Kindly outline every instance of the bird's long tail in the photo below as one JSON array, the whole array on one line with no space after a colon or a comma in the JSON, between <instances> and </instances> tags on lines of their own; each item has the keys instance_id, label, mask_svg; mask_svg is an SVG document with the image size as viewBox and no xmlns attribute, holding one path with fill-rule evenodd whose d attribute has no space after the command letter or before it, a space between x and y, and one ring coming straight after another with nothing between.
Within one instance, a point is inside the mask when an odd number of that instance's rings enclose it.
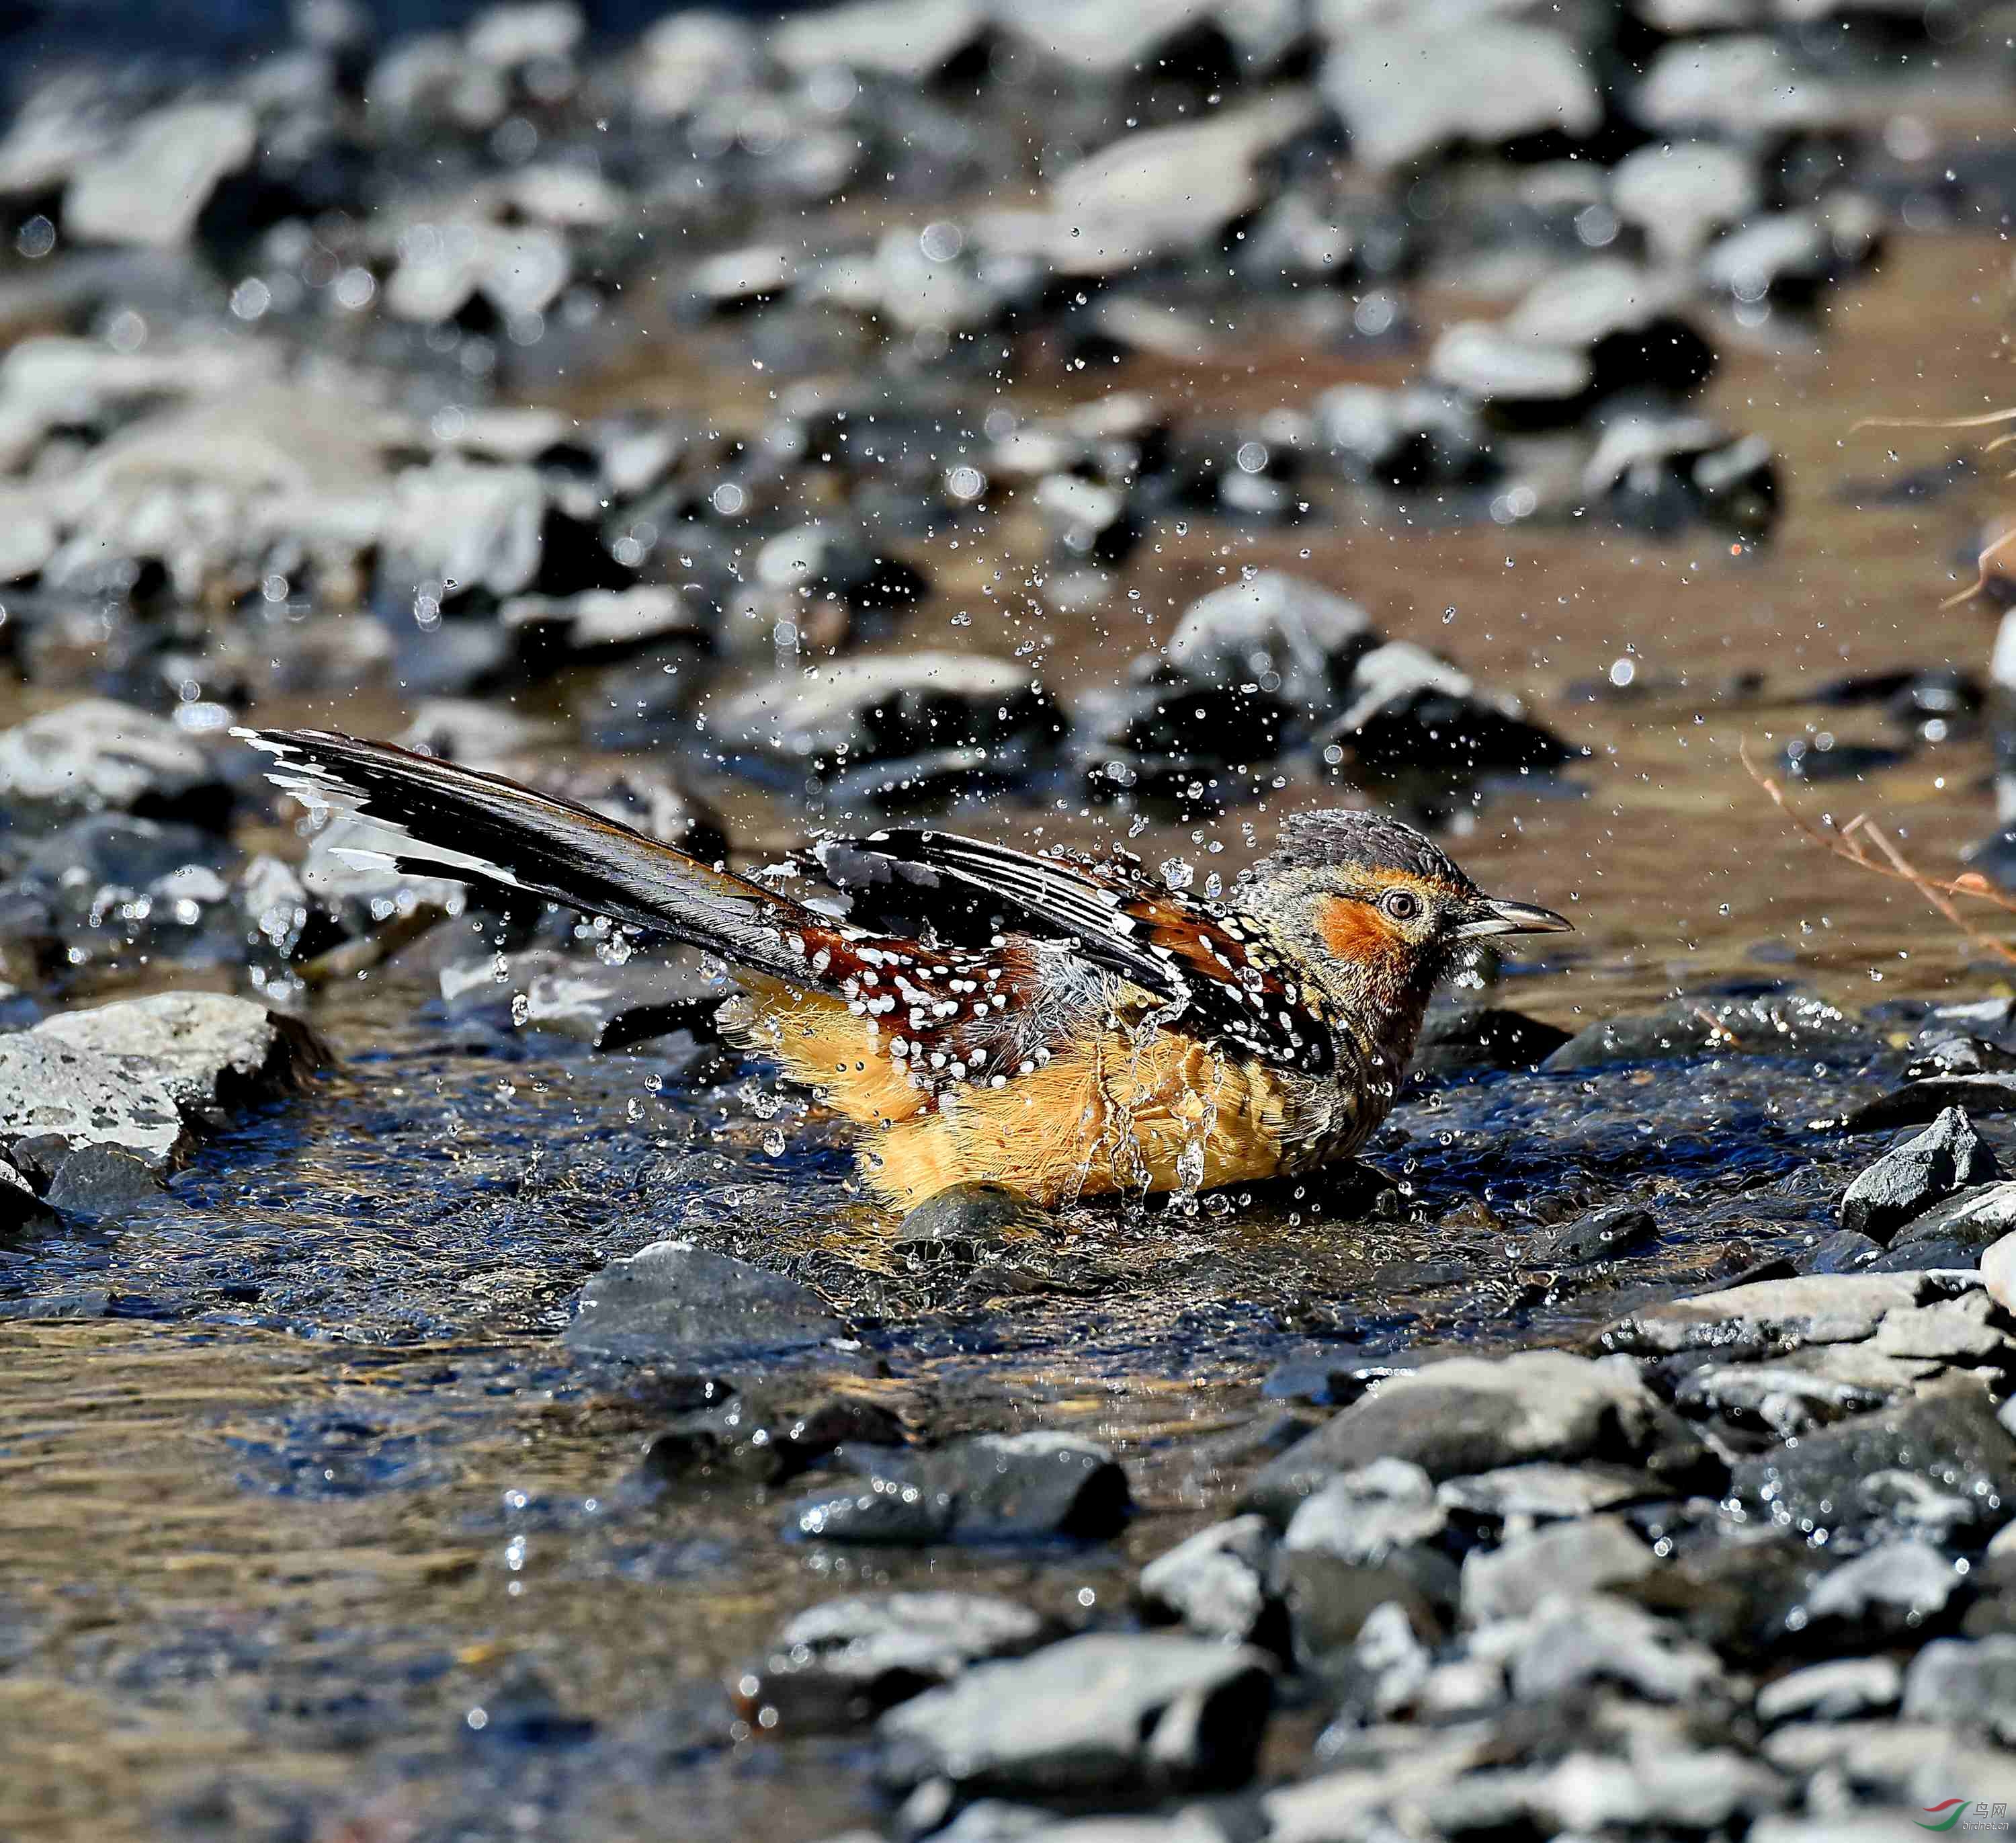
<instances>
[{"instance_id":1,"label":"bird's long tail","mask_svg":"<svg viewBox=\"0 0 2016 1843\"><path fill-rule=\"evenodd\" d=\"M715 953L735 965L802 986L807 983L804 949L791 938L805 929L829 929L832 922L782 896L574 803L535 792L512 781L389 745L329 732L236 730L234 734L275 758L268 777L315 809L326 809L368 822L372 835L333 849L354 863L495 885L553 899L590 914L661 932Z\"/></svg>"}]
</instances>

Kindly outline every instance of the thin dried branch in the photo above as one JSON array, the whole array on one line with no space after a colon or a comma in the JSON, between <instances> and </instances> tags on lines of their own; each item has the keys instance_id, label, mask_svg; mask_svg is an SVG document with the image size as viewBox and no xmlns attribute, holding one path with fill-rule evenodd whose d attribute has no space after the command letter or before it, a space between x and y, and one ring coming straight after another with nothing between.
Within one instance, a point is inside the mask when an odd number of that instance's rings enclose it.
<instances>
[{"instance_id":1,"label":"thin dried branch","mask_svg":"<svg viewBox=\"0 0 2016 1843\"><path fill-rule=\"evenodd\" d=\"M1746 742L1739 744L1739 757L1748 776L1763 790L1797 830L1813 842L1859 868L1911 885L1978 949L2016 965L2016 949L1970 922L1954 901L1955 897L1982 901L2004 912L2016 914L2016 899L1994 889L1976 872L1950 880L1933 878L1913 866L1887 834L1863 814L1838 828L1817 824L1800 812L1791 802L1779 781L1760 770L1750 758Z\"/></svg>"},{"instance_id":2,"label":"thin dried branch","mask_svg":"<svg viewBox=\"0 0 2016 1843\"><path fill-rule=\"evenodd\" d=\"M1851 434L1868 428L1895 428L1941 430L1958 430L1991 426L2001 422L2016 421L2016 407L1964 417L1923 418L1864 417L1851 425Z\"/></svg>"}]
</instances>

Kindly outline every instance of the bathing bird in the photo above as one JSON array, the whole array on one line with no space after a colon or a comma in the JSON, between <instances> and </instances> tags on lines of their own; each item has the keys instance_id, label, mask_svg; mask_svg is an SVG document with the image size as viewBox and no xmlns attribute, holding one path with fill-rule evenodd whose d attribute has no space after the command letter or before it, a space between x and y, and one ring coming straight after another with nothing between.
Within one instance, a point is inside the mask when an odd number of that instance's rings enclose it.
<instances>
[{"instance_id":1,"label":"bathing bird","mask_svg":"<svg viewBox=\"0 0 2016 1843\"><path fill-rule=\"evenodd\" d=\"M861 1176L887 1203L908 1208L957 1183L995 1181L1052 1209L1097 1193L1196 1190L1302 1173L1355 1155L1394 1105L1433 990L1481 939L1569 929L1553 911L1484 894L1448 854L1409 824L1356 809L1304 811L1284 820L1273 847L1219 899L1172 888L1129 853L1027 852L938 830L895 828L811 846L812 863L907 918L901 927L837 914L508 778L331 731L241 731L272 759L268 777L311 809L369 821L373 836L337 850L351 860L520 891L693 944L725 962L736 987L720 1018L732 1041L767 1056L854 1126Z\"/></svg>"}]
</instances>

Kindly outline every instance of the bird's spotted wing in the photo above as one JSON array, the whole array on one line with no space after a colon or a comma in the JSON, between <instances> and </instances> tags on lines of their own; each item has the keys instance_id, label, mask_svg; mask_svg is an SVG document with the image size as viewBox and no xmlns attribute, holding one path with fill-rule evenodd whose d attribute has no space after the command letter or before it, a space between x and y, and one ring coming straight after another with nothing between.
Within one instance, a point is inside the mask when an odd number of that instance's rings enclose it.
<instances>
[{"instance_id":1,"label":"bird's spotted wing","mask_svg":"<svg viewBox=\"0 0 2016 1843\"><path fill-rule=\"evenodd\" d=\"M1168 889L1129 853L1093 857L1060 852L1037 856L951 834L920 830L891 830L859 840L829 842L820 855L856 868L880 860L893 884L914 891L923 878L945 878L977 891L995 906L998 928L1069 938L1085 959L1171 1002L1185 1031L1271 1063L1315 1073L1328 1067L1334 1051L1317 998L1238 911Z\"/></svg>"}]
</instances>

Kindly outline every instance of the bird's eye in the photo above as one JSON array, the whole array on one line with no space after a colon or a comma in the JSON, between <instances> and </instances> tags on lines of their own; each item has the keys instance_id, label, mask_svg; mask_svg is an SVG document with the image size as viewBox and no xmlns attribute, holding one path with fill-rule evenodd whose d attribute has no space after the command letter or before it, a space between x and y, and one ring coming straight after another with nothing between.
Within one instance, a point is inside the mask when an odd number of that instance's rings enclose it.
<instances>
[{"instance_id":1,"label":"bird's eye","mask_svg":"<svg viewBox=\"0 0 2016 1843\"><path fill-rule=\"evenodd\" d=\"M1395 921L1404 922L1414 920L1421 912L1421 902L1416 895L1402 889L1388 892L1381 899L1381 906L1386 914Z\"/></svg>"}]
</instances>

